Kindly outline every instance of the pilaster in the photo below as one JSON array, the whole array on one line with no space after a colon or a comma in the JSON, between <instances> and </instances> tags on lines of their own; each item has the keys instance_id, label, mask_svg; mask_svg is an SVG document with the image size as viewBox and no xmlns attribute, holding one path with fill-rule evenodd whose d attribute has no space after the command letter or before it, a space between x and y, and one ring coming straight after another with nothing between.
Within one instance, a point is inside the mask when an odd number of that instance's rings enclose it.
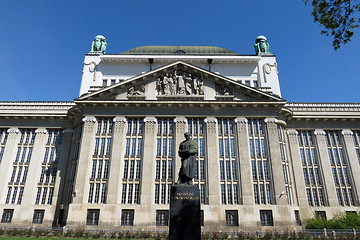
<instances>
[{"instance_id":1,"label":"pilaster","mask_svg":"<svg viewBox=\"0 0 360 240\"><path fill-rule=\"evenodd\" d=\"M288 139L289 147L289 153L293 169L294 184L295 195L299 206L308 206L305 181L302 169L303 168L301 160L300 152L299 151L298 132L295 130L287 130Z\"/></svg>"},{"instance_id":2,"label":"pilaster","mask_svg":"<svg viewBox=\"0 0 360 240\"><path fill-rule=\"evenodd\" d=\"M77 171L74 188L74 191L76 194L73 199L73 203L76 204L87 203L87 198L86 194L88 190L88 180L90 176L90 169L89 169L91 161L91 157L93 153L94 146L95 132L95 127L96 118L92 116L87 116L82 119L83 123L84 122L81 142L79 155Z\"/></svg>"},{"instance_id":3,"label":"pilaster","mask_svg":"<svg viewBox=\"0 0 360 240\"><path fill-rule=\"evenodd\" d=\"M39 182L41 171L41 166L44 155L46 142L47 130L44 128L37 128L39 129L35 130L36 135L33 147L32 158L31 156L28 172L31 173L31 177L27 177L26 183L24 189L22 204L26 206L27 205L31 205L35 203L36 193L37 193L36 188L38 182Z\"/></svg>"},{"instance_id":4,"label":"pilaster","mask_svg":"<svg viewBox=\"0 0 360 240\"><path fill-rule=\"evenodd\" d=\"M287 201L286 197L279 197L285 195L282 193L286 191L285 187L285 183L283 175L282 160L280 151L280 147L278 133L277 119L273 118L265 118L269 148L269 152L272 172L272 181L274 192L273 200L274 204L279 205L287 205Z\"/></svg>"},{"instance_id":5,"label":"pilaster","mask_svg":"<svg viewBox=\"0 0 360 240\"><path fill-rule=\"evenodd\" d=\"M8 136L5 147L2 159L0 166L0 176L2 176L3 182L3 184L0 184L0 201L5 201L4 199L6 198L7 190L8 185L6 184L10 179L12 171L12 165L15 158L16 151L17 147L17 144L19 140L19 132L18 128L11 128L7 130L8 134Z\"/></svg>"},{"instance_id":6,"label":"pilaster","mask_svg":"<svg viewBox=\"0 0 360 240\"><path fill-rule=\"evenodd\" d=\"M124 151L125 147L126 131L126 118L122 116L117 116L112 120L114 121L112 141L111 156L109 174L108 186L107 199L107 203L112 204L121 204L121 179L123 179Z\"/></svg>"},{"instance_id":7,"label":"pilaster","mask_svg":"<svg viewBox=\"0 0 360 240\"><path fill-rule=\"evenodd\" d=\"M240 173L240 179L241 199L240 203L244 205L254 205L253 186L252 177L250 169L251 169L251 161L249 153L250 152L248 132L247 122L248 122L246 118L237 118L235 119L237 134L237 142L239 151L239 158L238 165Z\"/></svg>"},{"instance_id":8,"label":"pilaster","mask_svg":"<svg viewBox=\"0 0 360 240\"><path fill-rule=\"evenodd\" d=\"M328 154L327 150L327 146L325 138L326 132L321 129L316 129L314 133L315 135L317 145L319 154L321 167L323 171L324 183L325 190L328 202L328 206L332 207L336 207L339 206L336 193L336 189L334 183L332 171Z\"/></svg>"},{"instance_id":9,"label":"pilaster","mask_svg":"<svg viewBox=\"0 0 360 240\"><path fill-rule=\"evenodd\" d=\"M181 159L178 155L178 151L180 143L185 140L184 135L187 130L187 121L185 117L178 117L174 119L174 127L175 131L174 142L175 149L174 151L174 155L176 156L174 159L175 162L174 163L175 168L174 171L174 181L176 182L178 179L178 174L181 167Z\"/></svg>"},{"instance_id":10,"label":"pilaster","mask_svg":"<svg viewBox=\"0 0 360 240\"><path fill-rule=\"evenodd\" d=\"M206 132L207 154L206 159L208 170L208 184L207 182L209 192L208 201L209 205L220 205L220 173L219 169L220 169L219 163L218 140L217 119L209 117L204 120L206 127Z\"/></svg>"},{"instance_id":11,"label":"pilaster","mask_svg":"<svg viewBox=\"0 0 360 240\"><path fill-rule=\"evenodd\" d=\"M149 205L154 203L154 197L153 199L154 193L155 177L156 147L157 121L155 117L146 117L144 120L144 129L143 152L141 186L141 201L140 199L141 204Z\"/></svg>"},{"instance_id":12,"label":"pilaster","mask_svg":"<svg viewBox=\"0 0 360 240\"><path fill-rule=\"evenodd\" d=\"M353 133L352 131L348 129L344 129L341 133L342 133L344 141L344 143L348 157L348 167L349 175L351 176L353 184L354 202L356 206L359 206L360 202L359 203L360 189L360 179L357 174L360 173L360 167L359 163L355 149L355 146L353 137Z\"/></svg>"},{"instance_id":13,"label":"pilaster","mask_svg":"<svg viewBox=\"0 0 360 240\"><path fill-rule=\"evenodd\" d=\"M65 201L64 196L66 197L66 193L64 190L65 185L66 181L66 176L67 166L70 159L69 160L69 155L71 146L73 131L72 129L66 129L62 131L63 136L62 141L60 155L58 163L58 170L56 178L55 188L53 200L59 204L64 202Z\"/></svg>"}]
</instances>

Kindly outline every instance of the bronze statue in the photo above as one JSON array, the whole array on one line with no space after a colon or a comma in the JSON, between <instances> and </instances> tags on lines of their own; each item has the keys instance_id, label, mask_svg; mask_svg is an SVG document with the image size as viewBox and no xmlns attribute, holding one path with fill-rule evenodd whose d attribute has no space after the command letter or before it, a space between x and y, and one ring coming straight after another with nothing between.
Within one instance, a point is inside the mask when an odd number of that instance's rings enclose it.
<instances>
[{"instance_id":1,"label":"bronze statue","mask_svg":"<svg viewBox=\"0 0 360 240\"><path fill-rule=\"evenodd\" d=\"M184 135L186 140L180 143L179 149L178 153L181 159L181 167L179 173L179 178L177 184L192 185L192 179L194 178L195 174L196 158L198 151L198 144L195 140L191 139L190 133L186 132Z\"/></svg>"}]
</instances>

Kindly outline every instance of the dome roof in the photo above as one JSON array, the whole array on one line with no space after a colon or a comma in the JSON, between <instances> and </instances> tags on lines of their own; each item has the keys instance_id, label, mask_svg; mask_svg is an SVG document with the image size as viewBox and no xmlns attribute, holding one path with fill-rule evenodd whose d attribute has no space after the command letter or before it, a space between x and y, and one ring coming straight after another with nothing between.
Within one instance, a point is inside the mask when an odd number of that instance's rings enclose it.
<instances>
[{"instance_id":1,"label":"dome roof","mask_svg":"<svg viewBox=\"0 0 360 240\"><path fill-rule=\"evenodd\" d=\"M232 56L236 56L241 55L225 48L218 47L212 46L142 46L138 47L128 50L120 54L139 55L216 55Z\"/></svg>"}]
</instances>

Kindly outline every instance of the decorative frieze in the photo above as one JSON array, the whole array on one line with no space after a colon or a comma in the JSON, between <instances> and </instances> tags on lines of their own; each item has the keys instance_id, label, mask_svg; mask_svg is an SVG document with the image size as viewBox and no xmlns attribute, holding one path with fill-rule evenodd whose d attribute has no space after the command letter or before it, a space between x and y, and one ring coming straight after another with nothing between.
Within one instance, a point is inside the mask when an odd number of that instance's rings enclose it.
<instances>
[{"instance_id":1,"label":"decorative frieze","mask_svg":"<svg viewBox=\"0 0 360 240\"><path fill-rule=\"evenodd\" d=\"M193 74L186 72L175 71L171 73L167 73L163 76L159 76L157 80L157 92L159 96L163 95L167 96L182 95L204 95L204 83L203 79Z\"/></svg>"},{"instance_id":2,"label":"decorative frieze","mask_svg":"<svg viewBox=\"0 0 360 240\"><path fill-rule=\"evenodd\" d=\"M317 140L319 144L325 144L325 137L326 133L325 131L320 129L319 131L319 129L314 131L314 135L315 135Z\"/></svg>"},{"instance_id":3,"label":"decorative frieze","mask_svg":"<svg viewBox=\"0 0 360 240\"><path fill-rule=\"evenodd\" d=\"M11 128L7 130L7 133L12 134L10 133L15 134L16 134L20 132L18 128Z\"/></svg>"},{"instance_id":4,"label":"decorative frieze","mask_svg":"<svg viewBox=\"0 0 360 240\"><path fill-rule=\"evenodd\" d=\"M144 121L145 133L150 134L150 133L154 133L155 131L157 122L156 118L145 118Z\"/></svg>"},{"instance_id":5,"label":"decorative frieze","mask_svg":"<svg viewBox=\"0 0 360 240\"><path fill-rule=\"evenodd\" d=\"M175 127L176 129L176 133L182 134L186 132L187 119L185 118L175 118L174 121Z\"/></svg>"},{"instance_id":6,"label":"decorative frieze","mask_svg":"<svg viewBox=\"0 0 360 240\"><path fill-rule=\"evenodd\" d=\"M314 133L316 136L325 136L326 134L327 133L323 130L315 130Z\"/></svg>"},{"instance_id":7,"label":"decorative frieze","mask_svg":"<svg viewBox=\"0 0 360 240\"><path fill-rule=\"evenodd\" d=\"M288 131L287 129L287 133L289 140L290 144L298 144L298 131L297 131L293 129L289 129Z\"/></svg>"},{"instance_id":8,"label":"decorative frieze","mask_svg":"<svg viewBox=\"0 0 360 240\"><path fill-rule=\"evenodd\" d=\"M35 130L35 134L36 134L35 138L39 140L41 140L45 139L46 135L48 132L45 128L39 128Z\"/></svg>"},{"instance_id":9,"label":"decorative frieze","mask_svg":"<svg viewBox=\"0 0 360 240\"><path fill-rule=\"evenodd\" d=\"M116 117L113 119L114 125L114 130L113 128L114 133L121 133L122 129L123 130L126 123L126 118L124 117Z\"/></svg>"},{"instance_id":10,"label":"decorative frieze","mask_svg":"<svg viewBox=\"0 0 360 240\"><path fill-rule=\"evenodd\" d=\"M248 120L245 118L236 118L235 121L237 128L237 130L239 134L241 133L245 134L247 131L247 126Z\"/></svg>"},{"instance_id":11,"label":"decorative frieze","mask_svg":"<svg viewBox=\"0 0 360 240\"><path fill-rule=\"evenodd\" d=\"M19 132L20 132L18 128L13 128L15 127L11 128L7 130L8 136L8 141L15 141L15 140L17 137Z\"/></svg>"},{"instance_id":12,"label":"decorative frieze","mask_svg":"<svg viewBox=\"0 0 360 240\"><path fill-rule=\"evenodd\" d=\"M217 119L215 118L206 118L204 121L206 125L207 133L210 134L216 134L217 123Z\"/></svg>"},{"instance_id":13,"label":"decorative frieze","mask_svg":"<svg viewBox=\"0 0 360 240\"><path fill-rule=\"evenodd\" d=\"M268 131L277 131L277 124L278 120L275 118L267 118L263 121L266 123Z\"/></svg>"},{"instance_id":14,"label":"decorative frieze","mask_svg":"<svg viewBox=\"0 0 360 240\"><path fill-rule=\"evenodd\" d=\"M96 118L94 117L85 117L81 120L84 122L84 129L83 127L84 132L91 132L96 121Z\"/></svg>"},{"instance_id":15,"label":"decorative frieze","mask_svg":"<svg viewBox=\"0 0 360 240\"><path fill-rule=\"evenodd\" d=\"M36 129L35 132L37 135L46 134L48 131L46 129L40 128L38 129Z\"/></svg>"},{"instance_id":16,"label":"decorative frieze","mask_svg":"<svg viewBox=\"0 0 360 240\"><path fill-rule=\"evenodd\" d=\"M342 130L341 134L344 136L353 136L353 132L351 130L345 129L343 130Z\"/></svg>"}]
</instances>

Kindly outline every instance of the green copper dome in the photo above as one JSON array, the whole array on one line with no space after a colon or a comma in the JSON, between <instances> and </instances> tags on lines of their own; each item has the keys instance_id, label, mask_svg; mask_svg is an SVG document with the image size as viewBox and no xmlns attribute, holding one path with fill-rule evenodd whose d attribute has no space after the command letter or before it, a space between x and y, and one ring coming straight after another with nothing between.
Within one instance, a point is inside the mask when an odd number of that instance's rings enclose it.
<instances>
[{"instance_id":1,"label":"green copper dome","mask_svg":"<svg viewBox=\"0 0 360 240\"><path fill-rule=\"evenodd\" d=\"M218 47L212 46L143 46L139 47L128 50L120 54L133 55L215 55L232 56L236 56L241 55L225 48Z\"/></svg>"}]
</instances>

